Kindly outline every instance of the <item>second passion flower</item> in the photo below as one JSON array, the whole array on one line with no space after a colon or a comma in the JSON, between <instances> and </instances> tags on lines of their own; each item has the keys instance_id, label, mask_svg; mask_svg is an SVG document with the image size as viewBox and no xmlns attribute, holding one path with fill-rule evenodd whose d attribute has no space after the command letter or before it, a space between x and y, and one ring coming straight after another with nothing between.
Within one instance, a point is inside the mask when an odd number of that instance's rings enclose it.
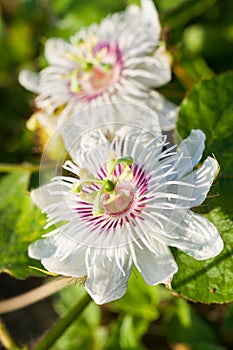
<instances>
[{"instance_id":1,"label":"second passion flower","mask_svg":"<svg viewBox=\"0 0 233 350\"><path fill-rule=\"evenodd\" d=\"M84 108L106 103L119 102L135 103L149 106L167 117L161 121L162 129L166 130L174 128L177 112L174 105L157 92L151 90L169 82L171 78L171 59L161 39L161 28L157 12L151 0L141 0L141 8L135 5L129 7L123 12L107 16L99 25L95 24L83 29L70 38L70 42L57 38L51 38L47 40L45 47L45 56L49 65L38 74L23 70L20 74L19 81L24 87L36 93L35 103L36 113L27 125L32 130L39 124L50 132L72 115Z\"/></svg>"}]
</instances>

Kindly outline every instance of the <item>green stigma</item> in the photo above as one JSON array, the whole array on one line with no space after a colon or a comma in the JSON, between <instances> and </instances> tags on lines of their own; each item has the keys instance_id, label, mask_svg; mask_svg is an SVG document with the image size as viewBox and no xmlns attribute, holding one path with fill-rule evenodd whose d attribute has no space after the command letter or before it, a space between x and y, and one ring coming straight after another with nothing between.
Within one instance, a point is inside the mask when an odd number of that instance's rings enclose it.
<instances>
[{"instance_id":1,"label":"green stigma","mask_svg":"<svg viewBox=\"0 0 233 350\"><path fill-rule=\"evenodd\" d=\"M133 158L129 156L125 156L116 160L113 158L107 162L107 175L105 179L101 179L91 176L85 168L80 169L80 179L74 182L72 187L72 191L78 194L80 198L90 203L93 203L93 208L92 212L94 216L98 216L104 214L104 209L101 203L101 199L102 195L107 194L111 195L114 199L116 197L115 188L118 183L123 180L130 181L132 177L132 172L129 167L133 162ZM115 168L119 164L123 164L122 173L114 183L113 176ZM91 192L86 194L86 191L83 191L83 185L88 187L93 184L100 185L100 190Z\"/></svg>"}]
</instances>

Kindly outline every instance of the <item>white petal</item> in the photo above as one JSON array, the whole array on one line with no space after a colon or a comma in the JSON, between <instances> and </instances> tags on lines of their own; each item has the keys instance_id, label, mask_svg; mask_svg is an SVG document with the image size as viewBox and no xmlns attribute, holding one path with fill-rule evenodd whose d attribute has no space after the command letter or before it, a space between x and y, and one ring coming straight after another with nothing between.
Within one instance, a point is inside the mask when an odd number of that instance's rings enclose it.
<instances>
[{"instance_id":1,"label":"white petal","mask_svg":"<svg viewBox=\"0 0 233 350\"><path fill-rule=\"evenodd\" d=\"M55 253L57 248L55 243L53 237L52 238L42 239L36 241L29 245L28 252L29 257L40 260L53 256Z\"/></svg>"},{"instance_id":2,"label":"white petal","mask_svg":"<svg viewBox=\"0 0 233 350\"><path fill-rule=\"evenodd\" d=\"M140 132L144 129L149 130L154 137L161 138L161 128L160 128L158 115L151 109L143 105L125 103L108 104L86 109L76 114L60 127L60 132L64 140L66 148L73 159L78 164L80 164L80 159L76 158L82 150L87 151L102 144L107 145L107 140L105 136L110 133L113 137L123 130L122 127L127 125L132 130L137 127ZM90 142L82 142L82 140L88 140L89 137Z\"/></svg>"},{"instance_id":3,"label":"white petal","mask_svg":"<svg viewBox=\"0 0 233 350\"><path fill-rule=\"evenodd\" d=\"M175 172L167 177L167 181L176 179L180 179L186 174L193 170L193 169L201 159L205 144L205 134L200 130L192 130L189 136L180 143L177 149L177 153L174 157L174 163L176 170ZM163 165L169 161L172 162L172 158L163 160L161 162Z\"/></svg>"},{"instance_id":4,"label":"white petal","mask_svg":"<svg viewBox=\"0 0 233 350\"><path fill-rule=\"evenodd\" d=\"M58 122L58 119L59 117L52 114L42 113L38 112L37 115L37 119L40 125L42 125L46 130L47 131L52 133L56 130ZM54 135L53 136L54 138Z\"/></svg>"},{"instance_id":5,"label":"white petal","mask_svg":"<svg viewBox=\"0 0 233 350\"><path fill-rule=\"evenodd\" d=\"M190 203L192 208L193 207L200 205L206 198L207 194L208 193L213 182L218 172L219 168L217 161L214 158L208 157L204 162L202 166L197 170L190 174L189 174L182 178L182 181L189 183L194 184L193 191L192 195L195 200Z\"/></svg>"},{"instance_id":6,"label":"white petal","mask_svg":"<svg viewBox=\"0 0 233 350\"><path fill-rule=\"evenodd\" d=\"M43 265L48 271L62 275L70 276L75 277L81 277L85 276L87 272L85 262L85 258L86 248L78 246L78 245L71 241L69 241L69 248L67 245L67 238L61 236L58 240L56 235L48 238L39 240L33 243L29 247L29 256L32 258L39 259Z\"/></svg>"},{"instance_id":7,"label":"white petal","mask_svg":"<svg viewBox=\"0 0 233 350\"><path fill-rule=\"evenodd\" d=\"M119 267L112 253L109 257L107 249L106 251L100 252L99 257L95 259L89 267L87 278L85 285L86 289L93 299L96 304L102 304L107 303L120 298L124 295L127 289L128 284L128 280L130 276L131 270L131 261L129 257L122 251L118 258L122 267L123 271Z\"/></svg>"},{"instance_id":8,"label":"white petal","mask_svg":"<svg viewBox=\"0 0 233 350\"><path fill-rule=\"evenodd\" d=\"M134 263L139 271L143 277L146 283L150 285L155 285L161 283L167 283L171 281L173 276L178 270L177 265L168 247L162 243L161 243L156 240L151 239L153 252L140 243L143 249L139 249L138 245L134 244L135 255L135 259Z\"/></svg>"},{"instance_id":9,"label":"white petal","mask_svg":"<svg viewBox=\"0 0 233 350\"><path fill-rule=\"evenodd\" d=\"M170 56L163 46L161 46L154 52L153 56L147 57L141 57L141 63L139 58L137 59L138 63L135 67L135 61L131 60L134 63L131 68L130 66L122 72L128 77L131 77L135 79L139 82L147 86L152 87L159 87L167 83L171 80L171 60Z\"/></svg>"},{"instance_id":10,"label":"white petal","mask_svg":"<svg viewBox=\"0 0 233 350\"><path fill-rule=\"evenodd\" d=\"M182 141L177 150L178 153L182 153L183 157L182 158L182 165L186 162L186 158L191 161L192 167L192 168L197 165L201 158L204 150L205 142L205 134L200 130L192 130L190 134L186 139ZM191 170L188 166L187 171Z\"/></svg>"},{"instance_id":11,"label":"white petal","mask_svg":"<svg viewBox=\"0 0 233 350\"><path fill-rule=\"evenodd\" d=\"M22 70L19 75L18 79L20 84L26 89L30 91L35 93L39 93L39 85L40 81L39 74L26 70Z\"/></svg>"},{"instance_id":12,"label":"white petal","mask_svg":"<svg viewBox=\"0 0 233 350\"><path fill-rule=\"evenodd\" d=\"M222 251L223 247L223 242L217 229L211 222L204 217L200 215L194 213L188 210L186 214L180 222L170 221L166 227L164 224L164 232L169 231L170 238L169 236L157 238L168 245L176 247L182 250L182 251L198 260L201 260L211 258L217 255ZM174 235L175 239L172 239L172 235ZM154 235L156 238L156 234L154 231Z\"/></svg>"},{"instance_id":13,"label":"white petal","mask_svg":"<svg viewBox=\"0 0 233 350\"><path fill-rule=\"evenodd\" d=\"M174 130L176 124L178 113L178 107L174 104L168 100L161 94L156 91L152 90L154 91L150 91L150 97L151 95L150 102L150 107L154 109L155 109L158 114L161 128L164 131Z\"/></svg>"},{"instance_id":14,"label":"white petal","mask_svg":"<svg viewBox=\"0 0 233 350\"><path fill-rule=\"evenodd\" d=\"M33 202L35 204L42 210L47 207L51 204L55 204L59 202L66 202L65 196L68 190L68 187L60 182L55 182L55 181L45 185L44 185L35 190L31 191L30 195Z\"/></svg>"},{"instance_id":15,"label":"white petal","mask_svg":"<svg viewBox=\"0 0 233 350\"><path fill-rule=\"evenodd\" d=\"M46 268L45 269L51 272L55 273L59 275L69 276L71 277L78 278L86 276L87 272L85 264L85 261L79 251L77 251L76 255L73 254L63 260L59 260L59 259L55 257L51 258L47 258L41 261L42 265Z\"/></svg>"},{"instance_id":16,"label":"white petal","mask_svg":"<svg viewBox=\"0 0 233 350\"><path fill-rule=\"evenodd\" d=\"M79 278L85 276L87 273L87 271L85 263L85 253L86 249L82 248L78 248L63 259L61 258L56 257L46 258L41 261L43 265L47 270L60 275L64 275Z\"/></svg>"},{"instance_id":17,"label":"white petal","mask_svg":"<svg viewBox=\"0 0 233 350\"><path fill-rule=\"evenodd\" d=\"M61 39L53 38L51 38L46 41L45 50L45 54L46 58L51 65L59 65L65 67L72 67L72 63L70 59L67 58L67 53L71 53L72 51L72 44L68 43Z\"/></svg>"},{"instance_id":18,"label":"white petal","mask_svg":"<svg viewBox=\"0 0 233 350\"><path fill-rule=\"evenodd\" d=\"M155 40L159 39L161 28L159 19L158 14L158 12L157 12L153 2L150 0L141 0L142 14L142 15L146 22L149 22L153 28L155 37L154 38Z\"/></svg>"}]
</instances>

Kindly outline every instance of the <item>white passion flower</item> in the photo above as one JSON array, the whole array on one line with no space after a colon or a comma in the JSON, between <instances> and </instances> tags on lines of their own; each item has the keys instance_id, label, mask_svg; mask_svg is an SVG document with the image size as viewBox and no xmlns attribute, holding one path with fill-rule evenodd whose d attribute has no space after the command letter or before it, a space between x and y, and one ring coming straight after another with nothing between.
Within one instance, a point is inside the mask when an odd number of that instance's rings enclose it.
<instances>
[{"instance_id":1,"label":"white passion flower","mask_svg":"<svg viewBox=\"0 0 233 350\"><path fill-rule=\"evenodd\" d=\"M218 165L215 159L208 157L198 169L192 170L201 158L204 147L205 135L199 130L193 130L188 138L181 142L177 149L168 146L165 137L162 141L154 137L150 137L149 133L132 131L123 137L116 137L111 141L99 142L93 149L86 153L81 167L70 161L65 162L64 168L72 174L68 176L57 176L50 183L32 191L31 198L47 214L48 220L47 228L52 229L45 237L29 245L29 256L40 260L47 270L61 275L79 278L85 277L85 288L98 305L120 298L126 291L133 264L141 274L147 284L170 283L178 268L169 247L176 247L198 260L206 259L216 256L223 248L223 242L215 226L205 218L189 210L203 202L218 171Z\"/></svg>"},{"instance_id":2,"label":"white passion flower","mask_svg":"<svg viewBox=\"0 0 233 350\"><path fill-rule=\"evenodd\" d=\"M165 99L162 95L152 89L163 85L169 82L171 78L171 59L161 40L161 29L157 12L151 0L141 0L141 8L135 5L129 7L123 12L107 16L99 25L95 24L80 31L67 42L61 39L51 38L47 40L45 47L45 56L49 65L38 74L24 70L20 73L19 80L24 87L34 92L38 95L35 100L36 109L40 111L36 114L38 124L50 128L53 123L53 119L57 120L57 125L61 125L65 120L81 109L88 107L94 107L99 104L115 102L124 102L147 105L167 117L161 121L162 130L168 130L174 128L177 114L177 110L173 104Z\"/></svg>"}]
</instances>

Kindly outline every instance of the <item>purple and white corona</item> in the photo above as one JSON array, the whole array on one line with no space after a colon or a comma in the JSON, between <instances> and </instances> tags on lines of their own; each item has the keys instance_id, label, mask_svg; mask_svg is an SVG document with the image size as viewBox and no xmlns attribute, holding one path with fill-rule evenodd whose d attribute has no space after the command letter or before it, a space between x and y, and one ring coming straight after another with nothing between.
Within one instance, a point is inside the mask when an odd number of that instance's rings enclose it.
<instances>
[{"instance_id":1,"label":"purple and white corona","mask_svg":"<svg viewBox=\"0 0 233 350\"><path fill-rule=\"evenodd\" d=\"M36 112L28 124L29 128L33 128L36 123L42 126L52 133L56 127L60 125L74 114L87 107L92 108L98 105L120 102L124 102L149 106L166 117L161 120L161 126L163 130L174 129L177 113L176 107L154 89L168 83L171 78L171 58L161 39L161 29L157 12L151 0L141 0L141 7L131 5L123 12L107 16L99 25L95 24L83 29L72 37L69 42L58 38L51 38L47 40L45 47L45 57L49 65L38 74L24 70L20 73L19 80L24 87L37 94L35 101Z\"/></svg>"},{"instance_id":2,"label":"purple and white corona","mask_svg":"<svg viewBox=\"0 0 233 350\"><path fill-rule=\"evenodd\" d=\"M204 149L205 135L199 130L193 130L188 138L181 142L177 149L169 145L165 138L151 137L149 133L132 130L123 135L103 140L82 154L83 158L78 165L69 160L64 165L65 169L70 172L70 176L56 176L50 183L32 191L32 200L47 214L48 220L46 228L51 230L44 237L29 246L29 254L31 258L39 259L47 270L61 275L79 278L85 277L85 288L97 304L102 304L119 298L125 294L133 265L138 269L147 284L170 283L178 268L169 246L176 247L198 260L207 259L220 253L223 248L223 242L215 226L206 219L190 210L203 202L218 171L218 165L215 159L208 157L198 169L193 170L200 160Z\"/></svg>"}]
</instances>

